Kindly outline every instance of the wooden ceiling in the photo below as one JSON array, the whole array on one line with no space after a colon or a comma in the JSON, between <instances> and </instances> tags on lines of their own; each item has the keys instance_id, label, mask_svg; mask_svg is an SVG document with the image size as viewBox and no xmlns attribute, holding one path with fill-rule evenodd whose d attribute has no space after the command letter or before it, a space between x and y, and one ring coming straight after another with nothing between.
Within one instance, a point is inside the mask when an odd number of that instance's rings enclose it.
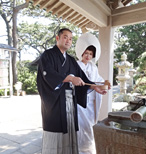
<instances>
[{"instance_id":1,"label":"wooden ceiling","mask_svg":"<svg viewBox=\"0 0 146 154\"><path fill-rule=\"evenodd\" d=\"M26 0L27 2L29 1L33 2L34 7L35 6L39 6L41 8L39 9L44 9L48 12L52 12L53 15L57 15L57 17L67 21L77 26L83 30L84 31L88 29L98 30L98 27L104 27L108 26L108 17L113 15L114 13L114 18L116 18L115 20L117 21L116 15L118 15L113 11L116 10L118 9L116 8L120 8L125 6L130 2L133 0Z\"/></svg>"}]
</instances>

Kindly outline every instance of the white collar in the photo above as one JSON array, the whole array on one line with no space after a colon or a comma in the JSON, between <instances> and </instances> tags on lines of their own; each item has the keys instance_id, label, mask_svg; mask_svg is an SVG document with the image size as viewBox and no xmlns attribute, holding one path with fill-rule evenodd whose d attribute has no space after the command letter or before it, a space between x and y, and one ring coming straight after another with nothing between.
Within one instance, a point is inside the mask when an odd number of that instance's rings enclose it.
<instances>
[{"instance_id":1,"label":"white collar","mask_svg":"<svg viewBox=\"0 0 146 154\"><path fill-rule=\"evenodd\" d=\"M63 55L66 60L66 52L64 52Z\"/></svg>"}]
</instances>

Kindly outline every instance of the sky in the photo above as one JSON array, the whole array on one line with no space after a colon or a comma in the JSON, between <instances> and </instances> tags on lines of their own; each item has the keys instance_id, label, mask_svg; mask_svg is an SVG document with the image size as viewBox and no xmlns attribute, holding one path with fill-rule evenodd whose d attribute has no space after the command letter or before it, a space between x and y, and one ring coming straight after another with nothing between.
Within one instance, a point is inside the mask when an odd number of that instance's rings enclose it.
<instances>
[{"instance_id":1,"label":"sky","mask_svg":"<svg viewBox=\"0 0 146 154\"><path fill-rule=\"evenodd\" d=\"M0 33L0 43L3 44L7 44L7 43L6 28L5 23L1 17L0 15L0 28L1 26L0 30L1 28ZM35 59L36 57L37 56L33 54L29 54L23 51L21 53L21 60L31 60L31 61ZM27 20L24 16L23 21L28 21L32 23L32 22L36 22L35 21L31 19L30 21L27 17ZM31 52L33 51L31 50L35 50L31 48L27 50Z\"/></svg>"},{"instance_id":2,"label":"sky","mask_svg":"<svg viewBox=\"0 0 146 154\"><path fill-rule=\"evenodd\" d=\"M8 37L1 37L1 36L6 35L5 24L2 18L1 17L0 15L0 26L1 24L0 28L1 26L0 34L0 43L7 44L6 38Z\"/></svg>"},{"instance_id":3,"label":"sky","mask_svg":"<svg viewBox=\"0 0 146 154\"><path fill-rule=\"evenodd\" d=\"M0 33L0 43L5 44L7 44L6 38L7 39L6 35L6 31L5 24L2 18L1 17L0 15L0 28L1 26ZM22 59L20 60L33 60L37 57L35 55L26 53L27 52L22 51L21 53L21 57ZM23 16L22 18L22 16L17 18L19 19L18 22L26 21L31 24L32 23L36 22L37 19L38 22L38 19L31 18L30 20L28 17ZM32 49L28 49L29 52L34 53L35 53L35 50L31 48ZM44 21L41 21L45 19L40 20L42 19L40 17L39 21L44 23ZM34 50L33 52L31 51ZM135 3L135 0L134 1Z\"/></svg>"}]
</instances>

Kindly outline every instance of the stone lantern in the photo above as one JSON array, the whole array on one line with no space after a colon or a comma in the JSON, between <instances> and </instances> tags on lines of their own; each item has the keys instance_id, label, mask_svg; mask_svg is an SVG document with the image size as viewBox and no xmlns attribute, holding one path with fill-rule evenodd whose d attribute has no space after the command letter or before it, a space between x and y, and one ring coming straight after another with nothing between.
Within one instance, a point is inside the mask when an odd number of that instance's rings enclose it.
<instances>
[{"instance_id":1,"label":"stone lantern","mask_svg":"<svg viewBox=\"0 0 146 154\"><path fill-rule=\"evenodd\" d=\"M120 84L120 93L122 94L126 94L127 87L127 83L126 83L128 79L130 79L129 73L129 69L131 66L131 62L130 64L127 60L126 62L127 58L127 56L124 52L121 56L121 62L117 63L116 65L118 68L118 76L116 77L118 80Z\"/></svg>"},{"instance_id":2,"label":"stone lantern","mask_svg":"<svg viewBox=\"0 0 146 154\"><path fill-rule=\"evenodd\" d=\"M12 58L13 52L16 52L17 54L18 50L17 49L5 44L0 44L0 90L3 89L4 91L5 96L7 96L7 92L9 89L9 93L11 97L13 94L13 80L12 65Z\"/></svg>"},{"instance_id":3,"label":"stone lantern","mask_svg":"<svg viewBox=\"0 0 146 154\"><path fill-rule=\"evenodd\" d=\"M14 86L16 90L17 94L17 96L19 96L22 90L22 83L18 81L17 83L16 81L16 84Z\"/></svg>"},{"instance_id":4,"label":"stone lantern","mask_svg":"<svg viewBox=\"0 0 146 154\"><path fill-rule=\"evenodd\" d=\"M128 87L127 91L130 92L133 90L133 77L136 72L136 71L133 67L133 63L131 63L131 68L127 71L129 71L130 79L127 81Z\"/></svg>"}]
</instances>

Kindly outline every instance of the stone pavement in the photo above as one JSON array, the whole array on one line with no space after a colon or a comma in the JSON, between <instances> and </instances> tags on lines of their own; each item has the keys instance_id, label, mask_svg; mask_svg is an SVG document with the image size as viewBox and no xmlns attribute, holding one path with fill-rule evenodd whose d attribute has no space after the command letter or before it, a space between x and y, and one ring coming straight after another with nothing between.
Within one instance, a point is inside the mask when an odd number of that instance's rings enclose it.
<instances>
[{"instance_id":1,"label":"stone pavement","mask_svg":"<svg viewBox=\"0 0 146 154\"><path fill-rule=\"evenodd\" d=\"M7 97L0 98L0 154L41 154L42 131L41 116L41 108L40 99L39 95L28 95L24 96L12 96L11 98Z\"/></svg>"},{"instance_id":2,"label":"stone pavement","mask_svg":"<svg viewBox=\"0 0 146 154\"><path fill-rule=\"evenodd\" d=\"M41 110L41 104L39 95L28 95L24 96L20 96L4 97L0 97L0 154L41 154L42 131ZM113 92L114 93L115 93L119 90L118 87L114 87ZM114 104L117 106L118 104L119 103Z\"/></svg>"}]
</instances>

